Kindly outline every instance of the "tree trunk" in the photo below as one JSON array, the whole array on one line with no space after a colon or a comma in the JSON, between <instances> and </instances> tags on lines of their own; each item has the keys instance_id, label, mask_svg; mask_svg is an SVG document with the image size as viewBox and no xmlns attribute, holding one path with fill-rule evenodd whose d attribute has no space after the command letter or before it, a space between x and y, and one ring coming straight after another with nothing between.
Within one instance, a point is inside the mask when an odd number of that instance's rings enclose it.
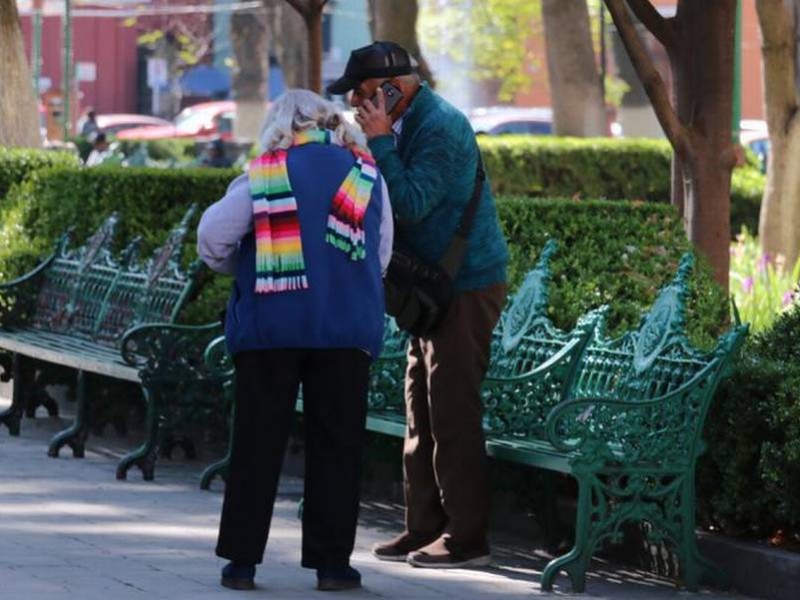
<instances>
[{"instance_id":1,"label":"tree trunk","mask_svg":"<svg viewBox=\"0 0 800 600\"><path fill-rule=\"evenodd\" d=\"M2 83L0 83L0 146L27 147L41 147L38 119L38 104L34 90L31 72L26 59L18 12L15 0L0 0L0 63L2 67Z\"/></svg>"},{"instance_id":2,"label":"tree trunk","mask_svg":"<svg viewBox=\"0 0 800 600\"><path fill-rule=\"evenodd\" d=\"M758 0L756 4L762 36L762 53L764 69L764 89L766 116L769 130L770 150L768 159L767 182L762 202L759 227L759 239L763 251L773 256L780 254L786 257L790 265L796 261L800 252L800 175L796 166L800 160L800 126L798 88L797 39L800 14L800 0Z\"/></svg>"},{"instance_id":3,"label":"tree trunk","mask_svg":"<svg viewBox=\"0 0 800 600\"><path fill-rule=\"evenodd\" d=\"M272 49L278 63L281 67L287 88L308 88L308 45L305 40L306 32L306 27L304 19L298 12L290 7L282 0L265 0L265 4L268 8L270 16L269 23L270 30L269 37L272 43Z\"/></svg>"},{"instance_id":4,"label":"tree trunk","mask_svg":"<svg viewBox=\"0 0 800 600\"><path fill-rule=\"evenodd\" d=\"M548 77L554 114L554 133L558 135L586 137L606 135L606 115L600 75L596 65L591 33L587 0L542 0L542 14L545 34Z\"/></svg>"},{"instance_id":5,"label":"tree trunk","mask_svg":"<svg viewBox=\"0 0 800 600\"><path fill-rule=\"evenodd\" d=\"M419 63L418 71L422 79L434 85L434 78L427 63L422 55L417 34L418 0L368 0L369 22L373 40L395 42L407 50Z\"/></svg>"},{"instance_id":6,"label":"tree trunk","mask_svg":"<svg viewBox=\"0 0 800 600\"><path fill-rule=\"evenodd\" d=\"M682 207L689 240L710 260L717 282L727 290L729 281L730 207L730 177L737 158L731 138L734 42L736 0L679 0L675 17L665 20L648 0L605 0L623 41L679 163L673 182L673 203ZM665 85L637 34L628 12L628 7L667 49L673 74L675 106L671 103Z\"/></svg>"},{"instance_id":7,"label":"tree trunk","mask_svg":"<svg viewBox=\"0 0 800 600\"><path fill-rule=\"evenodd\" d=\"M264 117L268 80L268 54L266 15L259 12L249 13L235 12L231 17L230 34L236 65L233 75L232 87L233 95L236 104L235 137L252 140L257 139Z\"/></svg>"},{"instance_id":8,"label":"tree trunk","mask_svg":"<svg viewBox=\"0 0 800 600\"><path fill-rule=\"evenodd\" d=\"M308 88L318 93L322 92L322 76L321 72L322 54L322 15L328 0L286 0L302 18L305 24L308 53Z\"/></svg>"},{"instance_id":9,"label":"tree trunk","mask_svg":"<svg viewBox=\"0 0 800 600\"><path fill-rule=\"evenodd\" d=\"M309 81L309 89L318 93L322 93L322 9L309 11L306 17L306 25L308 33Z\"/></svg>"},{"instance_id":10,"label":"tree trunk","mask_svg":"<svg viewBox=\"0 0 800 600\"><path fill-rule=\"evenodd\" d=\"M679 0L675 24L680 43L669 50L674 82L674 95L677 100L679 121L688 129L690 142L688 156L683 162L684 174L688 176L683 200L689 238L711 262L718 282L728 290L730 255L730 180L735 161L731 132L733 104L733 73L736 0ZM673 189L673 203L679 190Z\"/></svg>"}]
</instances>

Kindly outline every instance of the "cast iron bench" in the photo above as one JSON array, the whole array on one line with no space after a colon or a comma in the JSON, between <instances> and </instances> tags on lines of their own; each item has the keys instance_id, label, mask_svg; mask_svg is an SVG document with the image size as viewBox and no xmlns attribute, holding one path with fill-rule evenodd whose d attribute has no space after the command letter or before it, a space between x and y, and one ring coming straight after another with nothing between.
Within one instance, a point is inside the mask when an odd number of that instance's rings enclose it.
<instances>
[{"instance_id":1,"label":"cast iron bench","mask_svg":"<svg viewBox=\"0 0 800 600\"><path fill-rule=\"evenodd\" d=\"M484 428L496 436L486 441L490 452L500 458L516 460L513 440L500 441L501 434L533 419L543 420L549 410L561 400L570 377L595 327L602 315L602 311L595 311L586 315L572 332L566 333L553 326L546 314L550 273L549 264L557 244L551 240L546 245L535 268L528 274L522 285L506 306L493 336L490 365L483 387L483 395L487 407ZM387 318L382 352L371 368L368 402L367 430L400 437L405 435L405 412L404 389L408 335L397 327L393 319ZM224 338L220 337L211 342L206 351L209 381L221 382L227 391L226 404L232 405L233 369L225 349ZM201 480L201 487L207 490L214 476L225 475L227 457L205 470ZM297 410L302 412L302 400L298 400Z\"/></svg>"},{"instance_id":2,"label":"cast iron bench","mask_svg":"<svg viewBox=\"0 0 800 600\"><path fill-rule=\"evenodd\" d=\"M534 452L538 458L532 464L570 474L577 480L579 489L574 546L570 552L549 562L543 574L542 589L551 591L555 575L564 570L570 577L573 591L584 591L586 569L595 550L605 542L621 542L624 524L643 524L648 542L670 545L679 559L679 579L689 591L696 591L702 581L725 586L728 578L698 553L695 530L695 466L705 447L702 437L704 423L718 383L733 370L733 360L747 336L748 328L739 321L719 339L715 348L708 352L697 350L687 338L685 324L685 305L688 294L688 280L694 265L693 254L684 254L675 279L660 292L652 308L643 317L638 328L614 340L605 337L603 322L595 331L568 386L564 400L550 412L545 420L522 432L527 446L532 438L548 446L548 452Z\"/></svg>"},{"instance_id":3,"label":"cast iron bench","mask_svg":"<svg viewBox=\"0 0 800 600\"><path fill-rule=\"evenodd\" d=\"M733 359L747 334L747 327L738 324L720 338L715 348L705 353L693 348L686 336L684 315L693 255L684 255L675 279L663 288L637 329L611 341L605 336L604 308L587 314L569 335L556 329L546 316L550 256L556 248L549 244L538 264L507 307L495 333L488 376L483 392L486 409L484 424L488 454L494 458L574 476L579 488L574 547L570 552L551 561L543 572L542 589L551 590L556 573L566 570L575 592L584 591L588 562L601 543L619 541L625 523L646 523L650 542L666 542L676 549L681 565L681 579L688 590L696 590L705 576L718 583L725 577L699 555L695 540L694 474L697 457L703 452L702 428L717 385L730 371ZM403 388L406 336L390 324L387 328L385 350L372 369L367 429L403 438L405 431ZM221 336L206 348L207 378L221 384L231 405L233 370ZM226 474L228 456L204 471L200 486L206 490L214 476Z\"/></svg>"},{"instance_id":4,"label":"cast iron bench","mask_svg":"<svg viewBox=\"0 0 800 600\"><path fill-rule=\"evenodd\" d=\"M189 223L197 208L192 206L161 247L146 261L139 261L139 238L132 240L118 258L110 251L119 217L112 214L81 248L70 248L70 232L60 238L53 254L29 273L13 281L0 285L0 348L11 354L11 372L13 379L12 405L0 415L0 422L6 425L12 435L19 435L22 412L43 401L52 415L57 410L36 381L31 381L29 375L36 370L29 358L77 370L76 415L73 425L53 438L47 454L55 458L64 445L69 445L75 457L83 457L88 430L89 397L87 375L93 374L130 382L141 382L141 357L123 356L120 351L124 332L143 323L173 323L194 288L201 262L196 261L185 271L181 266L181 255ZM146 350L151 354L159 355L159 348L154 346ZM137 453L130 460L141 461L145 454Z\"/></svg>"}]
</instances>

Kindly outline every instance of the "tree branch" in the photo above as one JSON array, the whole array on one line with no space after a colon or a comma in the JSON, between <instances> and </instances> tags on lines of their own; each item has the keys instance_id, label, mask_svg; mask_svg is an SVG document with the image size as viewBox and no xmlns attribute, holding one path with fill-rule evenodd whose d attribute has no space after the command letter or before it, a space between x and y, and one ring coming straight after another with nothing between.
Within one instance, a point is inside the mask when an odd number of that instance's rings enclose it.
<instances>
[{"instance_id":1,"label":"tree branch","mask_svg":"<svg viewBox=\"0 0 800 600\"><path fill-rule=\"evenodd\" d=\"M669 50L675 45L675 38L672 27L673 20L664 18L652 4L649 0L627 0L628 5L637 18L659 41L663 46Z\"/></svg>"},{"instance_id":2,"label":"tree branch","mask_svg":"<svg viewBox=\"0 0 800 600\"><path fill-rule=\"evenodd\" d=\"M681 123L670 101L668 91L664 82L655 67L642 41L639 37L625 5L625 0L604 0L607 6L617 29L638 76L642 83L655 112L659 122L677 155L683 158L689 149L689 137L687 131Z\"/></svg>"}]
</instances>

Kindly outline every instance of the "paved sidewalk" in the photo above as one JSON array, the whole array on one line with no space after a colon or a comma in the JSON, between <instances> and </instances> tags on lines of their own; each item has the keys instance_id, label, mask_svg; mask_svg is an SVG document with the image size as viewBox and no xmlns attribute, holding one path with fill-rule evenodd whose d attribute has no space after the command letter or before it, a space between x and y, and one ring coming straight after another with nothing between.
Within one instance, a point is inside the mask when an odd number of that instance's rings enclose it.
<instances>
[{"instance_id":1,"label":"paved sidewalk","mask_svg":"<svg viewBox=\"0 0 800 600\"><path fill-rule=\"evenodd\" d=\"M131 481L116 482L113 457L90 449L85 460L74 460L67 451L60 460L46 457L46 442L54 426L25 420L21 438L11 438L5 429L0 430L0 598L11 600L83 600L268 598L272 599L331 598L314 590L314 572L299 567L300 529L295 513L303 482L288 478L282 482L265 563L258 569L256 592L231 592L217 584L222 561L213 555L221 501L220 491L200 492L196 482L202 463L166 460L157 467L156 482L142 482L139 473L131 471ZM547 555L537 553L531 540L495 535L494 540L495 566L481 570L432 571L416 569L404 564L378 562L369 555L368 547L400 528L403 513L396 507L365 503L352 564L363 572L364 590L333 595L337 600L374 598L457 599L524 598L542 594L538 583ZM593 568L584 598L742 598L734 595L706 592L699 596L674 590L671 583L642 573L597 563ZM567 579L560 578L556 596L569 599Z\"/></svg>"}]
</instances>

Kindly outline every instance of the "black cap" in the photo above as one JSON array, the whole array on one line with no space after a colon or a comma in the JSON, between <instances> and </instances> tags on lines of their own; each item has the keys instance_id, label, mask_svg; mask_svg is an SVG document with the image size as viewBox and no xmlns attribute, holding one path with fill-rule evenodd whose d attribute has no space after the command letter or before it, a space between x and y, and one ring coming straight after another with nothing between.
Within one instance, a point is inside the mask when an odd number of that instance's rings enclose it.
<instances>
[{"instance_id":1,"label":"black cap","mask_svg":"<svg viewBox=\"0 0 800 600\"><path fill-rule=\"evenodd\" d=\"M413 60L407 51L396 43L376 41L372 44L352 51L346 66L344 75L326 88L330 94L344 94L357 86L361 81L372 78L391 77L411 74L416 68Z\"/></svg>"}]
</instances>

